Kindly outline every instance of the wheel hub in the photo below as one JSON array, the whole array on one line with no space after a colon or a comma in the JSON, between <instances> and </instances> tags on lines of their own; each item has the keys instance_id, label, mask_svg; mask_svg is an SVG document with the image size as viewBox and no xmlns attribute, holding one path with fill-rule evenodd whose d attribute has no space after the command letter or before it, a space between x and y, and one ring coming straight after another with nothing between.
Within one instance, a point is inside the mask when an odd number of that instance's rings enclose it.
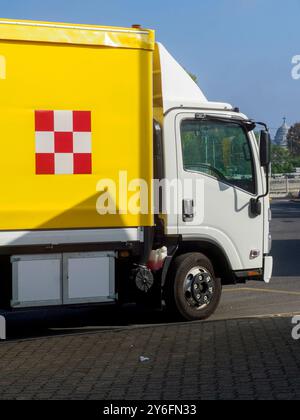
<instances>
[{"instance_id":1,"label":"wheel hub","mask_svg":"<svg viewBox=\"0 0 300 420\"><path fill-rule=\"evenodd\" d=\"M194 270L188 275L185 286L185 295L190 305L199 307L200 308L209 305L212 299L214 291L214 283L213 278L209 272L205 272L201 269Z\"/></svg>"}]
</instances>

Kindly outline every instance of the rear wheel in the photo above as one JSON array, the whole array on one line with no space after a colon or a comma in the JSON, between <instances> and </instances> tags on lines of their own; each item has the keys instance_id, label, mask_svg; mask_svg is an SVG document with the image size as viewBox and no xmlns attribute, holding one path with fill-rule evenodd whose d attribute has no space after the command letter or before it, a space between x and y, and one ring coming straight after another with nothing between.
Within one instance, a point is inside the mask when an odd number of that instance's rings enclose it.
<instances>
[{"instance_id":1,"label":"rear wheel","mask_svg":"<svg viewBox=\"0 0 300 420\"><path fill-rule=\"evenodd\" d=\"M178 257L174 262L170 272L168 278L165 288L165 301L167 310L188 321L203 320L209 318L216 310L220 301L222 289L221 281L215 277L214 269L212 263L205 255L198 253L190 253Z\"/></svg>"}]
</instances>

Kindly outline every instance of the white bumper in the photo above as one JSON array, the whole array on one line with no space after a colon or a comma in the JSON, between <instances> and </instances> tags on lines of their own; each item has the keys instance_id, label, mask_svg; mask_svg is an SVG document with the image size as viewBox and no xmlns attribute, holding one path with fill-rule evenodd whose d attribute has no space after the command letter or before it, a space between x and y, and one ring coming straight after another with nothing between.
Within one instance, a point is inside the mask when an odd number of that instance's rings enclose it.
<instances>
[{"instance_id":1,"label":"white bumper","mask_svg":"<svg viewBox=\"0 0 300 420\"><path fill-rule=\"evenodd\" d=\"M269 256L266 256L264 259L264 279L265 283L270 283L272 277L273 269L273 257Z\"/></svg>"}]
</instances>

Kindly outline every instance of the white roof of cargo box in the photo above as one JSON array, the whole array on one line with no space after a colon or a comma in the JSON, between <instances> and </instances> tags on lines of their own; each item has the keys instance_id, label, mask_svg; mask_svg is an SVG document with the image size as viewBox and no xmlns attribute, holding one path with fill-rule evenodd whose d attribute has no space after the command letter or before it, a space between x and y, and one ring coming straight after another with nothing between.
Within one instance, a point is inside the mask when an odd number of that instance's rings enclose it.
<instances>
[{"instance_id":1,"label":"white roof of cargo box","mask_svg":"<svg viewBox=\"0 0 300 420\"><path fill-rule=\"evenodd\" d=\"M233 107L229 104L225 103L213 102L208 101L208 100L198 85L195 83L187 72L166 49L162 44L157 43L160 63L161 83L163 109L164 113L173 108L183 107L212 109L221 110L232 110Z\"/></svg>"}]
</instances>

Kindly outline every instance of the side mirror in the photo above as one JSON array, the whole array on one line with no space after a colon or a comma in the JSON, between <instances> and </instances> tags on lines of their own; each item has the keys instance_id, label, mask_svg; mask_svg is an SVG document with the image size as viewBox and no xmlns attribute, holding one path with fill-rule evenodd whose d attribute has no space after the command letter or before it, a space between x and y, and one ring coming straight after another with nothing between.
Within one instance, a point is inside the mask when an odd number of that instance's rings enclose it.
<instances>
[{"instance_id":1,"label":"side mirror","mask_svg":"<svg viewBox=\"0 0 300 420\"><path fill-rule=\"evenodd\" d=\"M263 130L261 131L260 140L260 158L261 166L264 167L268 167L271 163L271 139L270 135L268 131Z\"/></svg>"}]
</instances>

